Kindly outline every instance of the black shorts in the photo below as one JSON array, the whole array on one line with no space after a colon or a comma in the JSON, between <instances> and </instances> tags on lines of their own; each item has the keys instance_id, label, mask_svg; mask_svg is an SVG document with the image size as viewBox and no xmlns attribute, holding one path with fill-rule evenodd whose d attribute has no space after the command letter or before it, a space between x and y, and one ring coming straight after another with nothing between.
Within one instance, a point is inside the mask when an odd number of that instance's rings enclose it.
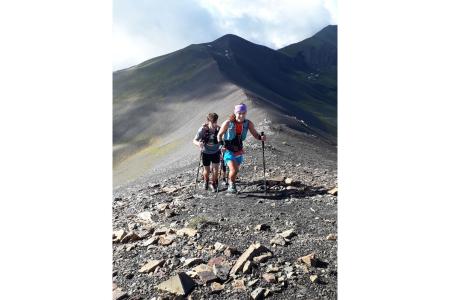
<instances>
[{"instance_id":1,"label":"black shorts","mask_svg":"<svg viewBox=\"0 0 450 300\"><path fill-rule=\"evenodd\" d=\"M203 166L209 166L211 162L215 164L219 164L220 162L220 151L216 152L218 153L212 154L208 154L204 153L202 154L202 158Z\"/></svg>"}]
</instances>

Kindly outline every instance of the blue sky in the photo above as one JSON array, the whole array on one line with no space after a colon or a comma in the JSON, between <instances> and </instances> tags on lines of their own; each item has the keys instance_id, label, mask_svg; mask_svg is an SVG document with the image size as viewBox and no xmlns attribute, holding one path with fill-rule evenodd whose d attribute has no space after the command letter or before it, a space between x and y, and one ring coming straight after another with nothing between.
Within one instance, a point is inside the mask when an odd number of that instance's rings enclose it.
<instances>
[{"instance_id":1,"label":"blue sky","mask_svg":"<svg viewBox=\"0 0 450 300\"><path fill-rule=\"evenodd\" d=\"M131 66L151 58L178 50L194 43L202 43L211 41L229 33L238 35L250 41L276 49L305 39L329 24L337 24L337 9L335 0L162 0L142 0L138 1L122 0L113 0L113 69L117 70Z\"/></svg>"}]
</instances>

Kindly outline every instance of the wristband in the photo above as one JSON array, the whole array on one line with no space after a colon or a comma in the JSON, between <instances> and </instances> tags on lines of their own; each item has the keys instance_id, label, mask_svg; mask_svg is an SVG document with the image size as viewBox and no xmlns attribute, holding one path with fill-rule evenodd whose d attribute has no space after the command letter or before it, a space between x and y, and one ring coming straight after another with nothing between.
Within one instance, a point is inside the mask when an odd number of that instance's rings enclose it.
<instances>
[{"instance_id":1,"label":"wristband","mask_svg":"<svg viewBox=\"0 0 450 300\"><path fill-rule=\"evenodd\" d=\"M223 146L224 144L223 140L221 140L220 139L219 144Z\"/></svg>"}]
</instances>

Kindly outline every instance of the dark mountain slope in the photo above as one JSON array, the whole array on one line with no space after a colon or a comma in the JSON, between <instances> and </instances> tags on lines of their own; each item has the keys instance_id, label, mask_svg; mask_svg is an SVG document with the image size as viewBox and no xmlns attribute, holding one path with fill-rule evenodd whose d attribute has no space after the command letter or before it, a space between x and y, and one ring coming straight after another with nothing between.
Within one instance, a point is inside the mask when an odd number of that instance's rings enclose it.
<instances>
[{"instance_id":1,"label":"dark mountain slope","mask_svg":"<svg viewBox=\"0 0 450 300\"><path fill-rule=\"evenodd\" d=\"M244 101L251 106L249 117L255 120L269 119L276 123L288 124L292 127L324 137L329 141L335 141L337 123L336 76L331 67L318 72L303 53L294 56L252 43L234 35L226 35L210 43L195 44L169 54L154 58L127 69L113 72L113 133L115 173L134 171L132 176L123 176L124 180L134 178L157 163L166 162L168 154L172 154L172 159L184 159L180 157L196 150L194 147L184 147L189 143L198 127L204 121L204 117L210 110L219 113L219 123L230 114L234 104ZM307 42L312 45L316 38L320 39L319 43L328 40L317 34ZM309 47L296 45L296 49L305 49Z\"/></svg>"},{"instance_id":2,"label":"dark mountain slope","mask_svg":"<svg viewBox=\"0 0 450 300\"><path fill-rule=\"evenodd\" d=\"M140 131L139 124L144 122L147 126L155 121L152 117L170 103L177 102L178 98L171 96L193 90L196 83L202 83L204 90L213 89L221 77L215 67L215 63L207 51L190 46L176 52L144 62L137 66L113 73L114 125L114 144L140 140L136 134ZM155 134L163 133L156 129Z\"/></svg>"},{"instance_id":3,"label":"dark mountain slope","mask_svg":"<svg viewBox=\"0 0 450 300\"><path fill-rule=\"evenodd\" d=\"M334 96L326 93L329 89L326 85L316 82L312 83L306 78L312 69L299 59L295 59L266 47L254 44L234 35L227 35L207 45L211 54L217 62L220 69L228 79L237 85L260 96L256 98L265 99L284 108L286 113L299 117L312 126L335 136L335 124L326 119L336 114Z\"/></svg>"},{"instance_id":4,"label":"dark mountain slope","mask_svg":"<svg viewBox=\"0 0 450 300\"><path fill-rule=\"evenodd\" d=\"M286 46L278 51L295 58L297 60L304 62L313 69L325 69L335 67L337 66L337 25L329 25L311 37L300 42Z\"/></svg>"}]
</instances>

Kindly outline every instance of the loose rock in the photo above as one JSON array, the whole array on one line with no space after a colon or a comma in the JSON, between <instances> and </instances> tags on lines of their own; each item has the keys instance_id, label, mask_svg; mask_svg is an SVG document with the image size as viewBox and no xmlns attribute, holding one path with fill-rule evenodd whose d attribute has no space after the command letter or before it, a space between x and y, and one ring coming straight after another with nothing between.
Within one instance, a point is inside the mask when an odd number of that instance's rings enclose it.
<instances>
[{"instance_id":1,"label":"loose rock","mask_svg":"<svg viewBox=\"0 0 450 300\"><path fill-rule=\"evenodd\" d=\"M167 203L161 203L157 205L157 208L160 213L164 212L165 210L169 208L169 204Z\"/></svg>"},{"instance_id":2,"label":"loose rock","mask_svg":"<svg viewBox=\"0 0 450 300\"><path fill-rule=\"evenodd\" d=\"M147 246L157 244L157 243L159 239L159 237L158 236L154 236L149 239L143 242L143 246Z\"/></svg>"},{"instance_id":3,"label":"loose rock","mask_svg":"<svg viewBox=\"0 0 450 300\"><path fill-rule=\"evenodd\" d=\"M268 252L264 254L259 256L254 257L253 260L256 263L263 263L267 262L268 259L273 257L273 254L270 252Z\"/></svg>"},{"instance_id":4,"label":"loose rock","mask_svg":"<svg viewBox=\"0 0 450 300\"><path fill-rule=\"evenodd\" d=\"M178 295L184 296L188 294L195 286L195 283L186 273L182 272L178 274L163 282L157 286L157 289Z\"/></svg>"},{"instance_id":5,"label":"loose rock","mask_svg":"<svg viewBox=\"0 0 450 300\"><path fill-rule=\"evenodd\" d=\"M214 245L214 249L219 252L220 252L224 251L227 247L228 246L224 244L219 242L216 242Z\"/></svg>"},{"instance_id":6,"label":"loose rock","mask_svg":"<svg viewBox=\"0 0 450 300\"><path fill-rule=\"evenodd\" d=\"M209 260L208 262L208 266L212 266L217 264L221 264L225 262L226 262L226 258L222 256L217 256L219 257L214 257Z\"/></svg>"},{"instance_id":7,"label":"loose rock","mask_svg":"<svg viewBox=\"0 0 450 300\"><path fill-rule=\"evenodd\" d=\"M256 284L259 280L260 279L254 279L256 280L252 280L248 282L247 286L251 287L252 286Z\"/></svg>"},{"instance_id":8,"label":"loose rock","mask_svg":"<svg viewBox=\"0 0 450 300\"><path fill-rule=\"evenodd\" d=\"M225 262L221 264L214 264L213 267L213 272L219 279L223 281L227 280L231 267L228 263Z\"/></svg>"},{"instance_id":9,"label":"loose rock","mask_svg":"<svg viewBox=\"0 0 450 300\"><path fill-rule=\"evenodd\" d=\"M234 274L242 269L246 261L251 259L256 256L266 252L270 252L270 250L263 246L259 243L255 243L250 246L249 247L238 259L229 273Z\"/></svg>"},{"instance_id":10,"label":"loose rock","mask_svg":"<svg viewBox=\"0 0 450 300\"><path fill-rule=\"evenodd\" d=\"M328 236L327 234L326 240L336 240L337 239L337 235L335 234L329 234Z\"/></svg>"},{"instance_id":11,"label":"loose rock","mask_svg":"<svg viewBox=\"0 0 450 300\"><path fill-rule=\"evenodd\" d=\"M295 233L293 229L289 229L291 230L282 231L284 232L280 233L280 236L284 237L282 238L286 238L288 239L296 235L295 234Z\"/></svg>"},{"instance_id":12,"label":"loose rock","mask_svg":"<svg viewBox=\"0 0 450 300\"><path fill-rule=\"evenodd\" d=\"M165 216L166 218L170 218L176 215L174 211L170 210L166 210L165 212Z\"/></svg>"},{"instance_id":13,"label":"loose rock","mask_svg":"<svg viewBox=\"0 0 450 300\"><path fill-rule=\"evenodd\" d=\"M246 289L244 280L240 279L237 279L232 282L232 285L235 290L244 290Z\"/></svg>"},{"instance_id":14,"label":"loose rock","mask_svg":"<svg viewBox=\"0 0 450 300\"><path fill-rule=\"evenodd\" d=\"M143 265L139 271L141 273L148 273L154 271L158 266L162 266L164 264L165 260L150 260L144 265Z\"/></svg>"},{"instance_id":15,"label":"loose rock","mask_svg":"<svg viewBox=\"0 0 450 300\"><path fill-rule=\"evenodd\" d=\"M277 235L269 241L273 245L277 245L284 246L286 245L286 241L285 240L282 236L278 235Z\"/></svg>"},{"instance_id":16,"label":"loose rock","mask_svg":"<svg viewBox=\"0 0 450 300\"><path fill-rule=\"evenodd\" d=\"M163 235L167 233L165 232L169 229L165 228L159 228L155 230L153 234L155 236L159 235Z\"/></svg>"},{"instance_id":17,"label":"loose rock","mask_svg":"<svg viewBox=\"0 0 450 300\"><path fill-rule=\"evenodd\" d=\"M168 245L172 244L173 240L174 242L174 237L172 236L166 235L168 236L161 235L163 236L160 236L159 240L159 244L164 246L168 246Z\"/></svg>"},{"instance_id":18,"label":"loose rock","mask_svg":"<svg viewBox=\"0 0 450 300\"><path fill-rule=\"evenodd\" d=\"M279 176L270 177L267 181L268 184L270 185L274 185L279 183L284 182L284 181L286 178L286 176L281 175Z\"/></svg>"},{"instance_id":19,"label":"loose rock","mask_svg":"<svg viewBox=\"0 0 450 300\"><path fill-rule=\"evenodd\" d=\"M188 267L190 267L203 263L203 259L199 258L193 258L189 259L186 259L183 266Z\"/></svg>"},{"instance_id":20,"label":"loose rock","mask_svg":"<svg viewBox=\"0 0 450 300\"><path fill-rule=\"evenodd\" d=\"M207 284L211 282L215 281L218 279L216 275L213 272L209 271L201 271L203 272L198 272L197 274L199 278L202 282L202 283Z\"/></svg>"},{"instance_id":21,"label":"loose rock","mask_svg":"<svg viewBox=\"0 0 450 300\"><path fill-rule=\"evenodd\" d=\"M246 274L250 274L252 270L252 263L250 260L246 262L243 267L243 273Z\"/></svg>"},{"instance_id":22,"label":"loose rock","mask_svg":"<svg viewBox=\"0 0 450 300\"><path fill-rule=\"evenodd\" d=\"M318 275L312 275L311 274L310 279L312 283L317 283L319 282L319 278Z\"/></svg>"},{"instance_id":23,"label":"loose rock","mask_svg":"<svg viewBox=\"0 0 450 300\"><path fill-rule=\"evenodd\" d=\"M231 248L230 246L225 249L224 253L227 257L231 257L240 253L238 251L236 248L232 247Z\"/></svg>"},{"instance_id":24,"label":"loose rock","mask_svg":"<svg viewBox=\"0 0 450 300\"><path fill-rule=\"evenodd\" d=\"M198 273L206 271L212 272L213 271L212 267L205 264L200 264L202 265L199 265L193 268L193 271L198 274Z\"/></svg>"},{"instance_id":25,"label":"loose rock","mask_svg":"<svg viewBox=\"0 0 450 300\"><path fill-rule=\"evenodd\" d=\"M286 276L288 279L294 278L296 276L296 272L288 272Z\"/></svg>"},{"instance_id":26,"label":"loose rock","mask_svg":"<svg viewBox=\"0 0 450 300\"><path fill-rule=\"evenodd\" d=\"M334 196L336 196L338 192L338 188L336 187L328 191L328 194L330 194Z\"/></svg>"},{"instance_id":27,"label":"loose rock","mask_svg":"<svg viewBox=\"0 0 450 300\"><path fill-rule=\"evenodd\" d=\"M269 230L270 228L270 226L266 224L259 224L257 225L256 225L254 229L257 231L262 231Z\"/></svg>"},{"instance_id":28,"label":"loose rock","mask_svg":"<svg viewBox=\"0 0 450 300\"><path fill-rule=\"evenodd\" d=\"M133 231L127 234L121 239L121 243L125 243L132 242L136 241L140 239L140 236L138 235Z\"/></svg>"},{"instance_id":29,"label":"loose rock","mask_svg":"<svg viewBox=\"0 0 450 300\"><path fill-rule=\"evenodd\" d=\"M144 211L146 212L142 212L137 215L138 218L145 223L153 223L152 217L152 213L148 211Z\"/></svg>"},{"instance_id":30,"label":"loose rock","mask_svg":"<svg viewBox=\"0 0 450 300\"><path fill-rule=\"evenodd\" d=\"M113 233L113 237L112 235L113 241L114 242L118 242L124 238L126 234L126 233L122 228L121 230L115 231Z\"/></svg>"},{"instance_id":31,"label":"loose rock","mask_svg":"<svg viewBox=\"0 0 450 300\"><path fill-rule=\"evenodd\" d=\"M276 281L276 276L272 273L264 273L262 276L265 281L269 283L275 283Z\"/></svg>"},{"instance_id":32,"label":"loose rock","mask_svg":"<svg viewBox=\"0 0 450 300\"><path fill-rule=\"evenodd\" d=\"M122 300L128 298L128 294L126 292L122 292L120 288L118 288L113 291L113 300Z\"/></svg>"},{"instance_id":33,"label":"loose rock","mask_svg":"<svg viewBox=\"0 0 450 300\"><path fill-rule=\"evenodd\" d=\"M137 245L135 242L134 244L128 245L125 247L125 251L129 252L130 251L136 247Z\"/></svg>"},{"instance_id":34,"label":"loose rock","mask_svg":"<svg viewBox=\"0 0 450 300\"><path fill-rule=\"evenodd\" d=\"M182 236L186 235L190 237L194 237L197 234L198 230L192 228L186 227L181 229L180 229L175 233L178 235Z\"/></svg>"},{"instance_id":35,"label":"loose rock","mask_svg":"<svg viewBox=\"0 0 450 300\"><path fill-rule=\"evenodd\" d=\"M276 273L280 271L279 267L273 266L274 265L269 265L266 271L268 273Z\"/></svg>"},{"instance_id":36,"label":"loose rock","mask_svg":"<svg viewBox=\"0 0 450 300\"><path fill-rule=\"evenodd\" d=\"M316 253L311 253L311 254L301 257L299 260L304 263L309 267L314 266L316 266L317 262L317 258L315 254Z\"/></svg>"},{"instance_id":37,"label":"loose rock","mask_svg":"<svg viewBox=\"0 0 450 300\"><path fill-rule=\"evenodd\" d=\"M212 294L213 293L219 293L224 289L224 285L221 284L217 282L213 282L211 285Z\"/></svg>"},{"instance_id":38,"label":"loose rock","mask_svg":"<svg viewBox=\"0 0 450 300\"><path fill-rule=\"evenodd\" d=\"M265 289L258 287L260 288L255 289L251 294L252 299L256 300L260 300L264 299L264 293Z\"/></svg>"},{"instance_id":39,"label":"loose rock","mask_svg":"<svg viewBox=\"0 0 450 300\"><path fill-rule=\"evenodd\" d=\"M174 187L164 187L163 186L162 191L168 194L170 194L178 190L178 188Z\"/></svg>"}]
</instances>

